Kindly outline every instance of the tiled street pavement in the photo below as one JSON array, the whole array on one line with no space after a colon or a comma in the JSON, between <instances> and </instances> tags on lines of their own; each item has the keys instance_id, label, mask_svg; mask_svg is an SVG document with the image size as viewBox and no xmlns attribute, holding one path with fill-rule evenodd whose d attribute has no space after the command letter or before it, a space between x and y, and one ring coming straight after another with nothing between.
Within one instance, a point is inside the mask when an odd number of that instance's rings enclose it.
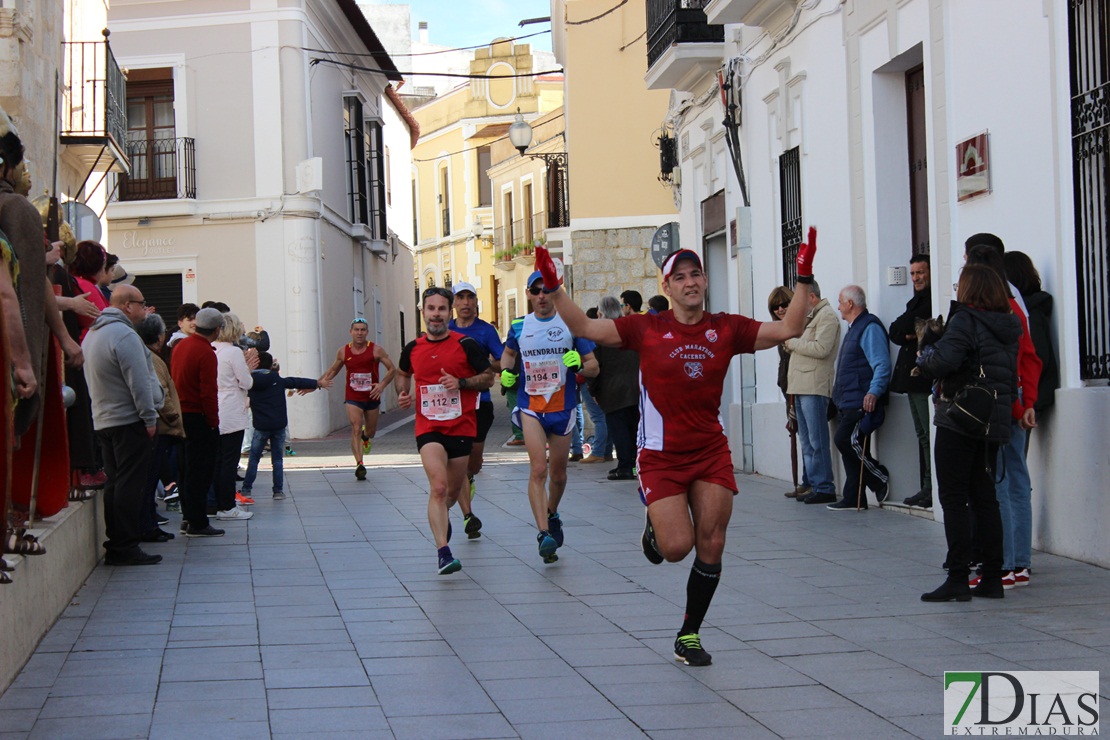
<instances>
[{"instance_id":1,"label":"tiled street pavement","mask_svg":"<svg viewBox=\"0 0 1110 740\"><path fill-rule=\"evenodd\" d=\"M937 523L884 510L841 514L784 500L781 480L742 476L721 581L702 636L715 664L702 669L675 664L670 651L682 613L688 565L650 566L638 549L643 517L634 484L604 481L605 466L572 466L563 512L567 538L558 563L545 567L538 556L525 494L524 452L492 444L474 508L486 524L483 538L467 542L455 517L454 551L464 564L461 573L440 578L425 518L425 483L408 426L402 425L376 443L368 482L354 481L343 437L297 444L284 502L259 494L250 523L228 523L226 538L151 545L166 561L152 568L97 568L0 702L0 737L371 737L426 738L577 737L933 737L942 734L942 670L1102 670L1104 698L1110 658L1110 572L1082 563L1036 553L1033 584L998 601L925 605L917 597L942 581L943 531ZM255 490L268 492L268 473Z\"/></svg>"}]
</instances>

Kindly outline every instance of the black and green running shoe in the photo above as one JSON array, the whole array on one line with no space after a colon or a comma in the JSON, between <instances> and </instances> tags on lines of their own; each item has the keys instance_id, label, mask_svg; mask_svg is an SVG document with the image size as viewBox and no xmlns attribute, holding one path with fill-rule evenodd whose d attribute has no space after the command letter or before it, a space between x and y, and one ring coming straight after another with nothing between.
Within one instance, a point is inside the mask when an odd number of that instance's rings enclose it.
<instances>
[{"instance_id":1,"label":"black and green running shoe","mask_svg":"<svg viewBox=\"0 0 1110 740\"><path fill-rule=\"evenodd\" d=\"M467 535L469 539L481 538L481 532L482 522L477 516L472 513L464 518L464 531Z\"/></svg>"},{"instance_id":2,"label":"black and green running shoe","mask_svg":"<svg viewBox=\"0 0 1110 740\"><path fill-rule=\"evenodd\" d=\"M679 635L676 639L674 649L674 659L689 666L706 666L711 664L711 655L702 649L699 634L692 633L684 635Z\"/></svg>"},{"instance_id":3,"label":"black and green running shoe","mask_svg":"<svg viewBox=\"0 0 1110 740\"><path fill-rule=\"evenodd\" d=\"M357 480L362 481L366 480L367 472L365 466L360 462L355 469L355 476Z\"/></svg>"}]
</instances>

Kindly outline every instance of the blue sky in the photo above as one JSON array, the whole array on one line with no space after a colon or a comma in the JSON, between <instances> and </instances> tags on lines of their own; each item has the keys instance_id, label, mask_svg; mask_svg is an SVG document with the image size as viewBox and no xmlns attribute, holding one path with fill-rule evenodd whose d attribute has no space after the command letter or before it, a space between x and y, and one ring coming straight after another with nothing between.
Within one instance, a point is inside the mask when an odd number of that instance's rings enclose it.
<instances>
[{"instance_id":1,"label":"blue sky","mask_svg":"<svg viewBox=\"0 0 1110 740\"><path fill-rule=\"evenodd\" d=\"M523 19L550 16L550 0L409 0L411 18L414 36L419 21L429 21L429 43L454 47L466 47L487 44L495 37L510 37L550 30L550 23L537 23L520 28L517 24ZM550 33L524 40L536 49L551 51ZM370 0L370 4L405 4L380 0Z\"/></svg>"}]
</instances>

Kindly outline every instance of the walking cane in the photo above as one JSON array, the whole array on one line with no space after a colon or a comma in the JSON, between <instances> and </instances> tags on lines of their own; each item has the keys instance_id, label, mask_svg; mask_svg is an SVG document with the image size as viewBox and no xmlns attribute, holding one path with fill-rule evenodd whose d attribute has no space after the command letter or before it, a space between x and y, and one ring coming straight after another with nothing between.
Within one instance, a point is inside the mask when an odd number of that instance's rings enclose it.
<instances>
[{"instance_id":1,"label":"walking cane","mask_svg":"<svg viewBox=\"0 0 1110 740\"><path fill-rule=\"evenodd\" d=\"M867 453L867 446L869 439L869 435L864 436L863 451L861 457L859 481L859 486L857 494L857 512L861 511L862 505L863 494L862 492L864 487L863 483L864 479L863 475L865 460Z\"/></svg>"},{"instance_id":2,"label":"walking cane","mask_svg":"<svg viewBox=\"0 0 1110 740\"><path fill-rule=\"evenodd\" d=\"M791 458L792 478L795 490L797 491L799 484L798 476L797 443L797 427L796 414L792 417L789 412L795 411L794 398L790 396L788 402L788 421L794 422L788 426L791 446Z\"/></svg>"}]
</instances>

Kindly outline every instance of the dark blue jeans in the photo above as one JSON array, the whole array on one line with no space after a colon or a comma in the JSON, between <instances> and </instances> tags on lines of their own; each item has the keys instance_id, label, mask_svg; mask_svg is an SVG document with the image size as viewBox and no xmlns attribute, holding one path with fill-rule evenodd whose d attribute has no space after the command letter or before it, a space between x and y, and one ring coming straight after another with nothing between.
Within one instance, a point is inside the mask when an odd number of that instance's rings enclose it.
<instances>
[{"instance_id":1,"label":"dark blue jeans","mask_svg":"<svg viewBox=\"0 0 1110 740\"><path fill-rule=\"evenodd\" d=\"M273 493L283 492L283 462L285 439L285 430L265 430L255 429L251 440L249 460L242 487L242 495L249 495L252 490L257 474L257 469L264 450L265 444L269 441L271 460L273 468L272 477L272 489Z\"/></svg>"}]
</instances>

